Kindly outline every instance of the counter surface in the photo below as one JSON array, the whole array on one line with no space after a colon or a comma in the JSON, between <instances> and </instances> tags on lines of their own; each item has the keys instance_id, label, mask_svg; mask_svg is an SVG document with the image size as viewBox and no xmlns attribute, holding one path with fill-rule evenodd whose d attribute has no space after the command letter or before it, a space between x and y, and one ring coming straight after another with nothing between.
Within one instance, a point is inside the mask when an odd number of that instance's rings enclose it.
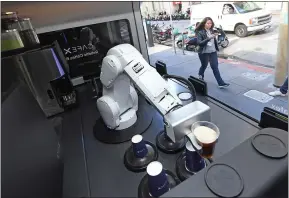
<instances>
[{"instance_id":1,"label":"counter surface","mask_svg":"<svg viewBox=\"0 0 289 198\"><path fill-rule=\"evenodd\" d=\"M64 175L63 193L65 197L85 197L89 196L94 197L136 197L139 183L145 172L139 173L134 173L127 170L123 163L123 155L131 143L127 142L119 144L105 144L96 140L93 134L93 127L96 120L100 116L97 110L96 101L92 99L91 89L89 86L79 87L80 108L79 108L65 114L63 118L63 134L65 154L64 158L65 162ZM211 107L211 121L219 127L220 131L220 137L216 147L214 157L217 158L223 155L253 135L259 130L257 124L226 108L215 102L204 97L198 96L198 99ZM149 128L143 135L144 139L150 141L155 144L155 136L161 131L163 126L162 117L154 110L155 112L152 124ZM165 154L159 151L159 160L165 168L175 173L175 166L176 160L180 153L176 154ZM177 93L187 90L178 84L171 81L169 82Z\"/></svg>"}]
</instances>

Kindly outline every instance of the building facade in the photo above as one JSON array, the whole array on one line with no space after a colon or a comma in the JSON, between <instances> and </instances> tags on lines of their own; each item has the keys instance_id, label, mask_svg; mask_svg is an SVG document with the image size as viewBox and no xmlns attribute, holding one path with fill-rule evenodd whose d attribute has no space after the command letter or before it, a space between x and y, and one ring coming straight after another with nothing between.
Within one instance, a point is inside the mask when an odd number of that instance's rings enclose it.
<instances>
[{"instance_id":1,"label":"building facade","mask_svg":"<svg viewBox=\"0 0 289 198\"><path fill-rule=\"evenodd\" d=\"M176 2L178 1L171 2L173 1L169 2L156 1L152 2L142 2L141 5L141 11L143 16L147 16L148 14L151 16L156 16L160 13L158 12L164 12L164 11L169 14L170 12L175 13L176 11L180 11L184 12L192 5L202 3L200 2L187 2L189 1L183 2Z\"/></svg>"}]
</instances>

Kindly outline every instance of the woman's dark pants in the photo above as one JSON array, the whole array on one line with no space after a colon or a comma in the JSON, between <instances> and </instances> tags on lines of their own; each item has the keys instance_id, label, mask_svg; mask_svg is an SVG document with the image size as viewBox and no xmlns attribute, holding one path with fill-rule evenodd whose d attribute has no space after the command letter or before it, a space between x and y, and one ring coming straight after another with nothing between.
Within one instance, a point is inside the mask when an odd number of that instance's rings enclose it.
<instances>
[{"instance_id":1,"label":"woman's dark pants","mask_svg":"<svg viewBox=\"0 0 289 198\"><path fill-rule=\"evenodd\" d=\"M288 90L288 76L285 81L281 87L280 86L280 91L282 94L286 94Z\"/></svg>"},{"instance_id":2,"label":"woman's dark pants","mask_svg":"<svg viewBox=\"0 0 289 198\"><path fill-rule=\"evenodd\" d=\"M201 61L201 66L199 70L199 75L203 77L204 77L204 73L207 67L209 62L210 62L210 65L213 71L213 73L217 81L218 85L224 85L225 83L221 77L220 74L218 67L218 61L217 52L212 52L214 53L198 53L200 61Z\"/></svg>"}]
</instances>

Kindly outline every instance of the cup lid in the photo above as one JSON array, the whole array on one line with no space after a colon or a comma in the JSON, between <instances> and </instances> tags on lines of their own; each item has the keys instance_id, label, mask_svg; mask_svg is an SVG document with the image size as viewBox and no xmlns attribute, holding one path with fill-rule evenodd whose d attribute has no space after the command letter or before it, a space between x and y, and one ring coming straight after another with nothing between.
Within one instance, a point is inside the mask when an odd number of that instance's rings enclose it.
<instances>
[{"instance_id":1,"label":"cup lid","mask_svg":"<svg viewBox=\"0 0 289 198\"><path fill-rule=\"evenodd\" d=\"M139 135L134 135L131 140L133 144L134 143L136 144L139 143L143 140L143 139L142 135L137 134Z\"/></svg>"},{"instance_id":2,"label":"cup lid","mask_svg":"<svg viewBox=\"0 0 289 198\"><path fill-rule=\"evenodd\" d=\"M162 172L163 168L163 167L161 163L157 161L154 161L150 163L147 167L147 174L151 176L156 176L158 175Z\"/></svg>"},{"instance_id":3,"label":"cup lid","mask_svg":"<svg viewBox=\"0 0 289 198\"><path fill-rule=\"evenodd\" d=\"M18 30L16 29L9 29L11 30L7 30L3 31L6 33L13 32L18 32Z\"/></svg>"}]
</instances>

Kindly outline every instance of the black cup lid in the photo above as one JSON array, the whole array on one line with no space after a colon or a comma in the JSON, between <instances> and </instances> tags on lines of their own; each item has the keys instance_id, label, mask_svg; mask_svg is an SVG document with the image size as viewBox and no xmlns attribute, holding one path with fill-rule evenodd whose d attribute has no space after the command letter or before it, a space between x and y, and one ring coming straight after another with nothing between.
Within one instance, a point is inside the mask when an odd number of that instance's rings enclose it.
<instances>
[{"instance_id":1,"label":"black cup lid","mask_svg":"<svg viewBox=\"0 0 289 198\"><path fill-rule=\"evenodd\" d=\"M277 137L273 135L269 134L257 134L252 140L252 144L255 149L262 154L268 157L275 158L281 158L287 155L288 151L287 145L284 141Z\"/></svg>"},{"instance_id":2,"label":"black cup lid","mask_svg":"<svg viewBox=\"0 0 289 198\"><path fill-rule=\"evenodd\" d=\"M244 186L244 183L242 178L238 172L232 167L226 164L214 164L208 168L205 174L205 181L207 186L212 192L218 196L225 197L229 198L238 196L243 190Z\"/></svg>"}]
</instances>

